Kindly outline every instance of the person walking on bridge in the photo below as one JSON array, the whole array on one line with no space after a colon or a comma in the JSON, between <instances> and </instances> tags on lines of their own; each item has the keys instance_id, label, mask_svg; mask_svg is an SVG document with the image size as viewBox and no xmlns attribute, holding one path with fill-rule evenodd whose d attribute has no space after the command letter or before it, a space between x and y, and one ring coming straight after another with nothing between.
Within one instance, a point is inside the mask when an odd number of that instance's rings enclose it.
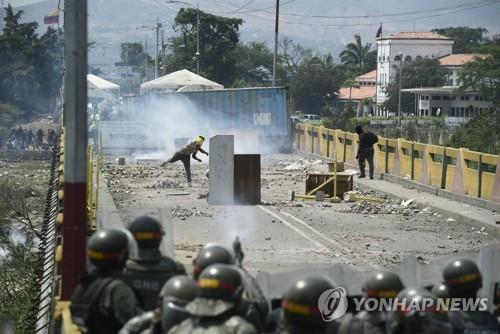
<instances>
[{"instance_id":1,"label":"person walking on bridge","mask_svg":"<svg viewBox=\"0 0 500 334\"><path fill-rule=\"evenodd\" d=\"M373 162L374 154L374 150L373 145L378 142L378 137L374 133L370 132L364 132L361 126L357 125L355 131L359 137L359 144L357 153L356 158L359 163L360 174L359 178L363 178L366 177L365 172L365 160L367 160L369 167L369 173L370 179L373 179L374 171L374 160Z\"/></svg>"},{"instance_id":2,"label":"person walking on bridge","mask_svg":"<svg viewBox=\"0 0 500 334\"><path fill-rule=\"evenodd\" d=\"M191 178L190 159L191 157L201 163L201 159L197 158L196 153L197 155L198 151L208 156L208 152L204 151L202 148L205 138L200 135L194 140L190 142L184 146L179 150L168 160L162 163L160 167L165 167L167 163L173 163L180 160L183 164L185 169L188 185L191 186Z\"/></svg>"}]
</instances>

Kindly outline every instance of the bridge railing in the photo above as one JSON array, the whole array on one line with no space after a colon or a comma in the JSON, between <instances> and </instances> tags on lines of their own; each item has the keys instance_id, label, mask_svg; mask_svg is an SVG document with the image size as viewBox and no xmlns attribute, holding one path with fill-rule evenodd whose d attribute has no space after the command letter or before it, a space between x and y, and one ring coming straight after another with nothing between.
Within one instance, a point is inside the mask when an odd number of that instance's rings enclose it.
<instances>
[{"instance_id":1,"label":"bridge railing","mask_svg":"<svg viewBox=\"0 0 500 334\"><path fill-rule=\"evenodd\" d=\"M375 153L375 167L377 172L398 176L457 194L466 195L487 200L496 203L500 203L500 156L472 151L465 148L454 148L411 141L402 138L394 139L379 137L378 143L374 145ZM356 166L357 162L355 158L359 143L358 134L305 124L297 124L295 130L295 148L300 151L321 156Z\"/></svg>"}]
</instances>

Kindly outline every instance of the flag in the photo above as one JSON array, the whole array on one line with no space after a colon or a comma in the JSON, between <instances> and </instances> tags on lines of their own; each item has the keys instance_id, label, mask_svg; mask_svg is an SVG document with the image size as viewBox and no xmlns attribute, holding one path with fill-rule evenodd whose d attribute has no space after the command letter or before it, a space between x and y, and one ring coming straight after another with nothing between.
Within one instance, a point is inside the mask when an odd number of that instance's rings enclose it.
<instances>
[{"instance_id":1,"label":"flag","mask_svg":"<svg viewBox=\"0 0 500 334\"><path fill-rule=\"evenodd\" d=\"M382 37L382 23L377 31L376 36L376 38L378 38Z\"/></svg>"},{"instance_id":2,"label":"flag","mask_svg":"<svg viewBox=\"0 0 500 334\"><path fill-rule=\"evenodd\" d=\"M46 25L53 24L58 24L59 22L59 12L58 10L54 10L44 17L44 24L48 24Z\"/></svg>"}]
</instances>

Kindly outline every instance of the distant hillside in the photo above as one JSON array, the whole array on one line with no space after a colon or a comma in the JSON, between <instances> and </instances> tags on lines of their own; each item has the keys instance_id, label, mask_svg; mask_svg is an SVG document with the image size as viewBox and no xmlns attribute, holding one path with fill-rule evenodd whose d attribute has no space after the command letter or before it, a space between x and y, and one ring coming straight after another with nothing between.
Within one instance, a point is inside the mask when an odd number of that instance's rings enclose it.
<instances>
[{"instance_id":1,"label":"distant hillside","mask_svg":"<svg viewBox=\"0 0 500 334\"><path fill-rule=\"evenodd\" d=\"M500 33L500 22L497 17L500 12L500 3L487 7L435 17L428 13L417 15L381 18L377 17L342 19L327 19L292 16L285 14L310 14L336 16L370 16L391 13L426 10L442 7L454 7L471 1L459 0L432 0L410 1L388 0L361 0L354 2L335 0L312 0L304 1L284 0L281 7L280 36L286 36L315 49L322 53L330 52L336 57L346 43L350 42L354 33L360 33L364 42L374 42L375 33L381 20L393 22L384 24L384 34L399 31L427 31L437 27L465 25L486 27L492 33ZM155 39L153 33L142 26L153 26L158 15L164 27L164 38L166 39L173 34L171 23L181 4L168 4L163 0L89 0L89 38L96 44L90 55L90 62L110 63L118 60L120 43L127 41L147 41L151 53ZM241 29L241 40L246 41L264 41L272 45L274 38L274 19L272 6L275 1L267 0L198 0L201 9L219 15L242 17L245 22ZM52 10L57 8L58 0L47 0L18 8L25 10L24 21L39 21L43 30L43 17ZM3 0L4 4L8 2L20 4L35 0ZM411 17L428 17L424 20L411 21ZM195 0L185 0L195 4Z\"/></svg>"}]
</instances>

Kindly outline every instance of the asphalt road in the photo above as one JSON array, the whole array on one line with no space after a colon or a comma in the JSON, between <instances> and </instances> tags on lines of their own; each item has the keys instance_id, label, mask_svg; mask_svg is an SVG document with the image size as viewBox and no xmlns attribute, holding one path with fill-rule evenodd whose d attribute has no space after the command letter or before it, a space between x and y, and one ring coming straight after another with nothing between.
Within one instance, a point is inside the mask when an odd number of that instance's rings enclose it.
<instances>
[{"instance_id":1,"label":"asphalt road","mask_svg":"<svg viewBox=\"0 0 500 334\"><path fill-rule=\"evenodd\" d=\"M459 256L476 257L480 247L492 244L499 244L499 240L489 235L476 233L466 224L448 222L446 217L414 207L404 214L395 209L394 213L383 214L370 211L339 212L354 206L350 203L334 204L325 203L288 201L288 192L304 193L305 184L305 169L325 168L324 164L293 155L263 157L262 180L262 191L263 205L253 206L212 206L207 204L208 181L205 176L207 163L193 164L193 188L187 188L181 163L161 168L156 161L141 161L121 167L111 163L104 167L107 183L121 217L125 223L141 214L158 215L159 210L163 212L163 223L175 241L175 255L177 259L189 266L200 247L207 242L218 242L230 247L236 236L240 237L245 253L245 265L252 273L265 272L273 275L268 288L273 291L282 291L292 277L316 271L332 275L340 284L348 286L351 291L358 292L366 273L378 267L392 268L405 276L405 269L401 269L401 264L407 256L417 257L419 263L418 284L439 283L441 266L451 258ZM400 202L387 200L386 206L398 206ZM293 163L298 164L297 170L284 170ZM265 280L266 274L260 274L258 279Z\"/></svg>"}]
</instances>

